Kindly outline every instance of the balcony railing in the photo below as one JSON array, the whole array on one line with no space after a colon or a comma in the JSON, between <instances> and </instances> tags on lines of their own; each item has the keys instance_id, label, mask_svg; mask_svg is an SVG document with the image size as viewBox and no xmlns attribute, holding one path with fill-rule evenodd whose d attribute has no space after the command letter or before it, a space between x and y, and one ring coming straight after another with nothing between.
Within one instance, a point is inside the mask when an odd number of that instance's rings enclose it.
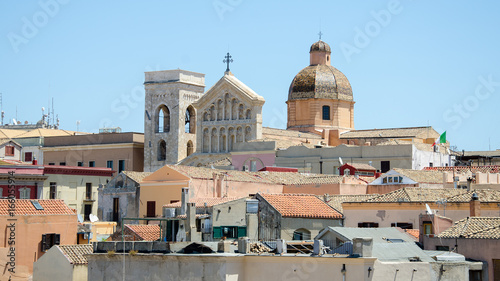
<instances>
[{"instance_id":1,"label":"balcony railing","mask_svg":"<svg viewBox=\"0 0 500 281\"><path fill-rule=\"evenodd\" d=\"M86 202L93 202L97 200L97 192L83 192L83 201Z\"/></svg>"}]
</instances>

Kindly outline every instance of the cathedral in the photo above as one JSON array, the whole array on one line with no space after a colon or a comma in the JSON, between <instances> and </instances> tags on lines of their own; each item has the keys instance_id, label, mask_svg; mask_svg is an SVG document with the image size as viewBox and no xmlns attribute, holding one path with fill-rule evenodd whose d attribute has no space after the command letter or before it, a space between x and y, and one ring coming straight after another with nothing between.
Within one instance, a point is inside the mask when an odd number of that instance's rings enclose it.
<instances>
[{"instance_id":1,"label":"cathedral","mask_svg":"<svg viewBox=\"0 0 500 281\"><path fill-rule=\"evenodd\" d=\"M231 73L228 67L222 78L205 93L204 74L177 69L173 70L145 72L145 144L144 167L145 171L154 171L167 164L185 163L188 157L205 157L216 159L227 156L236 144L259 140L273 139L272 135L285 135L277 129L262 128L262 110L265 100ZM294 135L288 134L288 138L300 143L310 134L309 139L323 139L330 129L339 132L353 130L353 108L354 104L351 86L345 75L331 65L331 50L328 44L320 40L310 47L310 64L298 73L291 82L287 102L288 114L287 131L304 132Z\"/></svg>"}]
</instances>

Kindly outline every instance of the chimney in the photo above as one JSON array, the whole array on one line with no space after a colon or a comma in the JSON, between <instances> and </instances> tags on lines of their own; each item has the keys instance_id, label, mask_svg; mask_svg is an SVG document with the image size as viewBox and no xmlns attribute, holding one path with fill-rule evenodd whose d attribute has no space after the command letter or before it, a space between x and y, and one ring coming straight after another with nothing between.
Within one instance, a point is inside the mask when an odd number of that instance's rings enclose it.
<instances>
[{"instance_id":1,"label":"chimney","mask_svg":"<svg viewBox=\"0 0 500 281\"><path fill-rule=\"evenodd\" d=\"M352 239L353 247L353 255L355 255L359 257L370 257L372 256L373 242L373 238L371 237L362 237L358 238L354 238Z\"/></svg>"},{"instance_id":2,"label":"chimney","mask_svg":"<svg viewBox=\"0 0 500 281\"><path fill-rule=\"evenodd\" d=\"M479 198L477 194L475 193L473 193L472 198L470 202L470 217L477 217L481 216L480 212L481 210Z\"/></svg>"},{"instance_id":3,"label":"chimney","mask_svg":"<svg viewBox=\"0 0 500 281\"><path fill-rule=\"evenodd\" d=\"M187 204L189 201L189 188L182 188L181 201L181 215L185 215L187 210Z\"/></svg>"},{"instance_id":4,"label":"chimney","mask_svg":"<svg viewBox=\"0 0 500 281\"><path fill-rule=\"evenodd\" d=\"M467 191L470 191L472 181L473 181L472 177L468 177L467 180Z\"/></svg>"},{"instance_id":5,"label":"chimney","mask_svg":"<svg viewBox=\"0 0 500 281\"><path fill-rule=\"evenodd\" d=\"M324 194L323 197L324 202L327 203L330 201L330 197L329 194Z\"/></svg>"}]
</instances>

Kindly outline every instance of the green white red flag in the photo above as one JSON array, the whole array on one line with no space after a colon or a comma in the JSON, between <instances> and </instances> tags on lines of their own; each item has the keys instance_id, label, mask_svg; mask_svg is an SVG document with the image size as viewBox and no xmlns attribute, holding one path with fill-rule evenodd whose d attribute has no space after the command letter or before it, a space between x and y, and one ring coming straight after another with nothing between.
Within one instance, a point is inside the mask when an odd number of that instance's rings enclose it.
<instances>
[{"instance_id":1,"label":"green white red flag","mask_svg":"<svg viewBox=\"0 0 500 281\"><path fill-rule=\"evenodd\" d=\"M442 133L438 139L435 139L437 140L433 143L432 147L436 145L437 144L439 144L446 143L446 131Z\"/></svg>"}]
</instances>

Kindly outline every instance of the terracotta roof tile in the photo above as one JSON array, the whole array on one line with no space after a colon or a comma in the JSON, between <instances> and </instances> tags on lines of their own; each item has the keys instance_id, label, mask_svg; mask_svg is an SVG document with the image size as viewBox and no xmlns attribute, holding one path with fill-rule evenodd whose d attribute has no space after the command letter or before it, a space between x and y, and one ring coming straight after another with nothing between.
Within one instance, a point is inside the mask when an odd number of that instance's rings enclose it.
<instances>
[{"instance_id":1,"label":"terracotta roof tile","mask_svg":"<svg viewBox=\"0 0 500 281\"><path fill-rule=\"evenodd\" d=\"M468 217L454 223L454 225L449 228L438 235L437 237L442 238L458 238L481 239L500 239L500 217Z\"/></svg>"},{"instance_id":2,"label":"terracotta roof tile","mask_svg":"<svg viewBox=\"0 0 500 281\"><path fill-rule=\"evenodd\" d=\"M373 198L379 195L380 194L363 194L361 195L328 195L326 199L327 199L327 204L336 210L342 213L343 213L342 203L347 202L362 202L368 199ZM325 196L317 196L319 199L324 200Z\"/></svg>"},{"instance_id":3,"label":"terracotta roof tile","mask_svg":"<svg viewBox=\"0 0 500 281\"><path fill-rule=\"evenodd\" d=\"M127 171L123 171L124 176L125 175L136 182L136 183L140 183L144 178L152 174L152 172L145 172Z\"/></svg>"},{"instance_id":4,"label":"terracotta roof tile","mask_svg":"<svg viewBox=\"0 0 500 281\"><path fill-rule=\"evenodd\" d=\"M144 241L156 241L160 239L160 226L156 224L146 225L136 225L129 224L124 226L129 229Z\"/></svg>"},{"instance_id":5,"label":"terracotta roof tile","mask_svg":"<svg viewBox=\"0 0 500 281\"><path fill-rule=\"evenodd\" d=\"M388 203L399 202L397 203L406 202L435 202L439 200L446 199L447 202L463 203L471 201L472 195L474 193L478 194L480 202L500 202L500 191L489 189L477 189L469 191L462 189L434 188L406 187L372 198L366 200L367 203L374 202Z\"/></svg>"},{"instance_id":6,"label":"terracotta roof tile","mask_svg":"<svg viewBox=\"0 0 500 281\"><path fill-rule=\"evenodd\" d=\"M92 254L93 252L93 245L91 244L80 244L78 245L58 245L59 250L61 251L71 264L78 265L80 265L89 264L85 255Z\"/></svg>"},{"instance_id":7,"label":"terracotta roof tile","mask_svg":"<svg viewBox=\"0 0 500 281\"><path fill-rule=\"evenodd\" d=\"M439 133L436 132L433 128L429 126L430 127L417 127L395 128L376 129L362 130L354 130L343 133L340 137L342 139L365 138L413 138L417 137L428 138L435 138L439 137Z\"/></svg>"},{"instance_id":8,"label":"terracotta roof tile","mask_svg":"<svg viewBox=\"0 0 500 281\"><path fill-rule=\"evenodd\" d=\"M213 197L211 198L192 198L188 201L191 203L195 203L196 208L200 208L205 207L205 202L207 205L207 207L212 207L212 206L232 201L237 200L242 198L244 197L225 197L219 198ZM172 203L164 205L163 207L170 208L180 208L182 203L180 201L178 202Z\"/></svg>"},{"instance_id":9,"label":"terracotta roof tile","mask_svg":"<svg viewBox=\"0 0 500 281\"><path fill-rule=\"evenodd\" d=\"M76 215L74 211L65 204L63 200L49 199L40 199L36 200L22 199L15 199L15 209L14 214L18 216L29 215ZM9 199L0 199L0 215L9 215ZM37 210L31 201L40 203L44 210Z\"/></svg>"},{"instance_id":10,"label":"terracotta roof tile","mask_svg":"<svg viewBox=\"0 0 500 281\"><path fill-rule=\"evenodd\" d=\"M418 240L419 238L419 233L420 235L419 229L404 229L405 232Z\"/></svg>"},{"instance_id":11,"label":"terracotta roof tile","mask_svg":"<svg viewBox=\"0 0 500 281\"><path fill-rule=\"evenodd\" d=\"M421 183L425 183L442 184L444 180L443 173L438 171L418 170L395 168L393 170L404 176L405 176L416 182Z\"/></svg>"},{"instance_id":12,"label":"terracotta roof tile","mask_svg":"<svg viewBox=\"0 0 500 281\"><path fill-rule=\"evenodd\" d=\"M454 171L458 173L463 173L472 172L473 174L477 172L488 173L500 173L500 165L492 165L490 166L467 166L439 167L425 167L424 170L433 171Z\"/></svg>"},{"instance_id":13,"label":"terracotta roof tile","mask_svg":"<svg viewBox=\"0 0 500 281\"><path fill-rule=\"evenodd\" d=\"M338 212L320 199L314 195L304 194L262 194L258 194L263 198L279 212L284 217L309 218L332 219L341 219L343 215Z\"/></svg>"}]
</instances>

